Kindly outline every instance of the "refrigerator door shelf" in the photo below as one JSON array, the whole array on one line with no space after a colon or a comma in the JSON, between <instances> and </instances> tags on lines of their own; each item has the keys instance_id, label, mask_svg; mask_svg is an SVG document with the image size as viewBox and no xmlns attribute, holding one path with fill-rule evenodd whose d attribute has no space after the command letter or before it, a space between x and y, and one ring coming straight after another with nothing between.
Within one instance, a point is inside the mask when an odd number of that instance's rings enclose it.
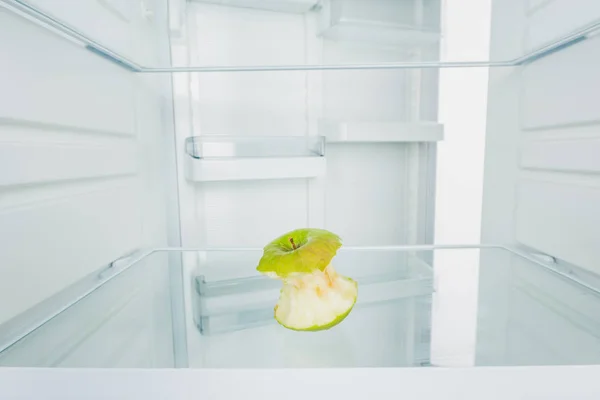
<instances>
[{"instance_id":1,"label":"refrigerator door shelf","mask_svg":"<svg viewBox=\"0 0 600 400\"><path fill-rule=\"evenodd\" d=\"M186 171L187 179L194 182L298 178L311 178L324 175L326 170L325 145L325 138L320 136L284 137L241 137L211 135L188 138L186 142Z\"/></svg>"},{"instance_id":2,"label":"refrigerator door shelf","mask_svg":"<svg viewBox=\"0 0 600 400\"><path fill-rule=\"evenodd\" d=\"M197 182L231 181L248 180L281 179L304 178L312 178L324 175L326 168L326 161L324 157L298 157L296 158L270 158L258 159L254 158L223 160L207 160L188 158L186 160L187 166L186 173L188 181Z\"/></svg>"}]
</instances>

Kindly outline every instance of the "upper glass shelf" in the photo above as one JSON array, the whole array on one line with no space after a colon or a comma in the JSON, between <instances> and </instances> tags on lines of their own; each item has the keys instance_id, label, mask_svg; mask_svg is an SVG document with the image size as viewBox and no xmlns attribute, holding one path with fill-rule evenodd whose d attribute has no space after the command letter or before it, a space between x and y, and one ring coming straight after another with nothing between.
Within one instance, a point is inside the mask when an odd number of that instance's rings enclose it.
<instances>
[{"instance_id":1,"label":"upper glass shelf","mask_svg":"<svg viewBox=\"0 0 600 400\"><path fill-rule=\"evenodd\" d=\"M88 50L132 71L146 73L340 70L429 68L506 67L523 65L590 37L600 29L600 9L595 2L587 2L585 7L574 7L571 0L542 1L524 0L511 1L491 0L491 7L472 5L477 2L430 0L150 0L131 1L109 0L0 0L0 5L37 24L64 36ZM496 29L490 34L490 13L494 16L494 27L511 27ZM493 50L490 54L486 49L491 36ZM1 32L17 37L21 32Z\"/></svg>"},{"instance_id":2,"label":"upper glass shelf","mask_svg":"<svg viewBox=\"0 0 600 400\"><path fill-rule=\"evenodd\" d=\"M0 327L0 366L75 368L171 368L175 366L193 368L378 367L450 367L560 365L600 365L600 292L590 278L584 278L579 271L564 269L558 264L545 264L533 257L498 246L417 246L359 247L344 246L333 260L337 271L358 281L359 293L355 308L343 322L330 330L317 332L294 332L279 326L273 318L273 308L279 295L280 283L258 274L255 268L262 253L261 249L214 249L205 251L173 249L154 250L99 271L78 285L81 293L62 294Z\"/></svg>"}]
</instances>

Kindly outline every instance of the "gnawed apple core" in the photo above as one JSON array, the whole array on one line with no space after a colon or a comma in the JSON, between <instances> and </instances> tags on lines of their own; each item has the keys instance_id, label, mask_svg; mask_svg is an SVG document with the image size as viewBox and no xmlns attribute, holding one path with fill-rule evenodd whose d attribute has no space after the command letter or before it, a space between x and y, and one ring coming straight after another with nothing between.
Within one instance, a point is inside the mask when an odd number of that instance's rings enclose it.
<instances>
[{"instance_id":1,"label":"gnawed apple core","mask_svg":"<svg viewBox=\"0 0 600 400\"><path fill-rule=\"evenodd\" d=\"M264 247L262 256L256 269L269 277L282 280L283 284L277 304L274 310L275 318L280 324L289 329L305 331L314 331L328 329L340 323L351 311L357 299L358 286L355 281L336 272L330 263L343 243L339 236L327 230L315 228L301 228L286 233L273 240Z\"/></svg>"},{"instance_id":2,"label":"gnawed apple core","mask_svg":"<svg viewBox=\"0 0 600 400\"><path fill-rule=\"evenodd\" d=\"M357 283L351 279L340 275L330 265L322 271L318 271L308 274L294 274L284 279L284 283L279 300L275 308L275 318L280 324L289 329L298 330L316 331L330 328L340 323L351 311L356 301L358 293Z\"/></svg>"}]
</instances>

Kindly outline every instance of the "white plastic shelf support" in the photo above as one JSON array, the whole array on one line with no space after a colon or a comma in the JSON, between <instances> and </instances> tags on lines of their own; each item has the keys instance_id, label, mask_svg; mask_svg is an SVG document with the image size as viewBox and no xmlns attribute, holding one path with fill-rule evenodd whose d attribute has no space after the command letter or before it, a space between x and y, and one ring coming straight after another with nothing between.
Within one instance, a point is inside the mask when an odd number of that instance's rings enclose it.
<instances>
[{"instance_id":1,"label":"white plastic shelf support","mask_svg":"<svg viewBox=\"0 0 600 400\"><path fill-rule=\"evenodd\" d=\"M326 170L325 145L325 139L319 136L301 137L240 137L220 136L188 137L186 148L187 155L186 162L186 178L191 181L196 182L281 179L318 177L325 174Z\"/></svg>"},{"instance_id":2,"label":"white plastic shelf support","mask_svg":"<svg viewBox=\"0 0 600 400\"><path fill-rule=\"evenodd\" d=\"M321 120L319 123L319 132L326 137L328 143L364 143L425 142L434 142L443 140L443 136L444 132L443 125L433 122L365 122L335 121Z\"/></svg>"}]
</instances>

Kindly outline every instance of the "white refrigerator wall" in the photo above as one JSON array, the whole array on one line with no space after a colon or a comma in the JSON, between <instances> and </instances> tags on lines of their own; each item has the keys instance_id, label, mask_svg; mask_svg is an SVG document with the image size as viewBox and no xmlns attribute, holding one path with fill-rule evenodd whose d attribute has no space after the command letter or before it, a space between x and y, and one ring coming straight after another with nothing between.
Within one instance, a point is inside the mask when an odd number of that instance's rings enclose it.
<instances>
[{"instance_id":1,"label":"white refrigerator wall","mask_svg":"<svg viewBox=\"0 0 600 400\"><path fill-rule=\"evenodd\" d=\"M528 251L544 253L558 259L555 268L585 281L591 273L600 273L597 262L600 252L597 242L599 236L600 172L598 144L600 140L600 109L597 105L597 90L600 86L600 39L596 35L522 67L490 69L482 223L482 240L486 243L500 243L524 247ZM573 362L572 357L587 346L598 346L593 326L597 326L597 307L590 313L590 296L542 269L531 269L514 257L497 257L488 254L481 257L481 263L489 266L479 275L477 349L476 363L489 366L505 359L515 363L566 364ZM600 2L579 1L576 8L568 1L523 2L519 0L493 2L492 13L491 59L502 59L508 54L522 53L589 23L600 16Z\"/></svg>"},{"instance_id":2,"label":"white refrigerator wall","mask_svg":"<svg viewBox=\"0 0 600 400\"><path fill-rule=\"evenodd\" d=\"M167 222L168 200L176 202L174 164L169 164L169 157L173 154L172 95L169 76L134 74L15 14L0 7L0 24L4 33L0 38L0 188L0 322L0 342L4 342L39 318L72 299L52 297L85 277L89 285L99 278L90 275L115 260L139 248L167 246L171 220ZM95 32L94 27L103 27L94 38L110 44L118 39L130 54L155 63L167 63L169 55L166 5L163 1L145 2L154 11L151 18L133 7L134 13L125 16L94 1L80 1L72 9L59 2L36 1L45 10L69 21L70 12L76 12L77 22ZM90 313L90 325L106 326L117 317L110 335L104 335L103 340L124 343L130 340L150 346L135 354L152 353L152 330L130 329L141 320L129 317L139 315L149 320L156 317L143 311L153 296L152 291L141 291L138 296L112 297L105 307L118 306L121 312L115 316L98 309ZM55 344L43 343L35 365L52 365L62 360L78 358L69 348L59 355ZM157 360L141 357L139 366L149 366ZM158 276L163 269L148 276Z\"/></svg>"},{"instance_id":3,"label":"white refrigerator wall","mask_svg":"<svg viewBox=\"0 0 600 400\"><path fill-rule=\"evenodd\" d=\"M193 74L175 77L179 166L183 169L187 161L183 146L186 136L221 135L244 136L327 136L326 174L314 178L235 180L215 182L191 182L180 175L183 244L195 247L261 247L280 234L299 227L323 227L339 234L347 245L394 245L430 242L432 238L435 141L441 137L442 128L437 123L437 74L430 71L384 71L234 72ZM187 25L184 33L173 41L174 62L179 65L331 64L370 61L408 60L417 53L435 52L436 41L428 34L422 48L408 52L406 46L390 46L386 43L351 43L356 37L327 39L319 22L323 11L289 10L285 12L254 8L235 7L196 1L187 4ZM405 14L424 21L439 19L439 3L428 1L425 9L414 6L422 2L401 2Z\"/></svg>"},{"instance_id":4,"label":"white refrigerator wall","mask_svg":"<svg viewBox=\"0 0 600 400\"><path fill-rule=\"evenodd\" d=\"M600 247L596 244L600 233L600 215L597 211L600 203L600 166L598 157L600 146L600 108L597 104L597 94L600 87L600 38L594 36L522 67L491 70L490 75L482 233L484 243L518 243L596 273L600 273L597 261L600 255ZM570 2L556 0L528 6L517 0L494 2L492 29L491 59L499 59L508 54L529 51L549 41L592 22L600 16L600 2L583 1L574 8Z\"/></svg>"}]
</instances>

